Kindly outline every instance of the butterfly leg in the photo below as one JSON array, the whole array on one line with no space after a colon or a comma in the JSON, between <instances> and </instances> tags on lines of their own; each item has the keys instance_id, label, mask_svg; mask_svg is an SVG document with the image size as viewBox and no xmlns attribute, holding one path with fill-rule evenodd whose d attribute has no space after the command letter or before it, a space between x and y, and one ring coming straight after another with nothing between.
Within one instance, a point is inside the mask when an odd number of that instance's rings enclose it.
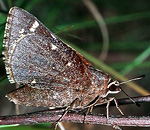
<instances>
[{"instance_id":1,"label":"butterfly leg","mask_svg":"<svg viewBox=\"0 0 150 130\"><path fill-rule=\"evenodd\" d=\"M62 122L61 121L66 114L67 114L69 110L71 110L75 103L76 104L79 100L79 98L77 98L69 105L71 106L68 106L63 114L56 122L55 129L57 129L58 123L58 122Z\"/></svg>"},{"instance_id":2,"label":"butterfly leg","mask_svg":"<svg viewBox=\"0 0 150 130\"><path fill-rule=\"evenodd\" d=\"M89 107L86 112L85 114L84 112L84 116L83 123L84 124L87 116L90 110L90 107Z\"/></svg>"},{"instance_id":3,"label":"butterfly leg","mask_svg":"<svg viewBox=\"0 0 150 130\"><path fill-rule=\"evenodd\" d=\"M109 108L111 101L113 101L114 100L116 107L122 115L124 115L120 108L119 107L117 100L113 97L114 98L108 98L107 101L108 99L106 108L107 110L107 119L109 119ZM118 125L113 125L114 130L115 129L122 130Z\"/></svg>"},{"instance_id":4,"label":"butterfly leg","mask_svg":"<svg viewBox=\"0 0 150 130\"><path fill-rule=\"evenodd\" d=\"M114 100L116 107L122 115L124 115L120 108L119 107L117 100L113 97L114 98L108 98L107 100L107 104L106 108L107 112L107 119L109 119L109 108L111 101L113 101Z\"/></svg>"},{"instance_id":5,"label":"butterfly leg","mask_svg":"<svg viewBox=\"0 0 150 130\"><path fill-rule=\"evenodd\" d=\"M98 96L92 101L95 101L86 106L86 108L88 108L84 117L83 123L85 123L86 117L90 111L90 113L91 113L93 109L93 108L95 105L95 103L96 105L99 100L99 96Z\"/></svg>"},{"instance_id":6,"label":"butterfly leg","mask_svg":"<svg viewBox=\"0 0 150 130\"><path fill-rule=\"evenodd\" d=\"M107 119L109 119L109 108L111 101L113 101L114 100L116 107L122 115L124 115L120 108L119 107L117 100L113 97L105 98L100 98L100 96L98 101L94 103L94 106L99 105L101 105L107 103L106 107L107 113ZM113 128L120 130L122 129L118 126L116 125L115 125L113 125ZM91 110L93 107L92 105Z\"/></svg>"}]
</instances>

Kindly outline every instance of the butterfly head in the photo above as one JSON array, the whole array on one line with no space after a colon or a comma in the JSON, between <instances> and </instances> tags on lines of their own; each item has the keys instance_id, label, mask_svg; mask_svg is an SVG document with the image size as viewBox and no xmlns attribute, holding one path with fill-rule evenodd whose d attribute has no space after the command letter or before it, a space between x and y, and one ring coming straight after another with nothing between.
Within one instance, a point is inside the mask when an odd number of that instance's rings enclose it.
<instances>
[{"instance_id":1,"label":"butterfly head","mask_svg":"<svg viewBox=\"0 0 150 130\"><path fill-rule=\"evenodd\" d=\"M120 87L120 83L116 80L112 80L114 81L110 81L107 87L108 91L107 93L110 94L116 94L120 92L121 91Z\"/></svg>"}]
</instances>

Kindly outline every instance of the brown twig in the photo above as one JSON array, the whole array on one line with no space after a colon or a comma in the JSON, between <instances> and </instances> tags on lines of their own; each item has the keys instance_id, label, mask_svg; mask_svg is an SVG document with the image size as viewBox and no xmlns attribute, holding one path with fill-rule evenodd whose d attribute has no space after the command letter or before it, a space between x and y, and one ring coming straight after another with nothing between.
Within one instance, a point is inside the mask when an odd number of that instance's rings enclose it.
<instances>
[{"instance_id":1,"label":"brown twig","mask_svg":"<svg viewBox=\"0 0 150 130\"><path fill-rule=\"evenodd\" d=\"M48 110L37 112L25 114L19 115L8 116L4 116L0 117L0 125L5 125L16 124L20 125L22 124L24 125L41 123L52 122L56 122L60 117L64 113L65 109L56 109L52 110ZM150 127L150 117L148 116L143 117L129 116L110 116L110 117L108 120L105 115L97 115L89 114L91 115L87 115L86 118L85 123L96 124L100 124L112 126L131 126L146 127ZM64 122L72 122L83 123L84 119L84 113L80 111L69 111L62 120ZM150 96L147 96L143 97L137 97L136 100L138 102L150 102ZM133 98L134 100L136 99L134 98ZM125 102L127 101L126 99Z\"/></svg>"},{"instance_id":2,"label":"brown twig","mask_svg":"<svg viewBox=\"0 0 150 130\"><path fill-rule=\"evenodd\" d=\"M25 125L42 123L51 122L56 122L63 113L66 110L62 109L60 110L50 110L38 112L25 114L21 115L13 116L8 116L0 117L0 125L7 125L14 124ZM108 120L105 115L92 115L92 114L86 116L86 120L84 121L85 123L96 124L100 124L112 126L116 125L119 126L133 126L146 127L150 127L150 118L149 116L145 117L127 116L110 116ZM62 121L65 122L70 122L83 123L84 118L84 114L82 113L68 112L66 116L64 117Z\"/></svg>"}]
</instances>

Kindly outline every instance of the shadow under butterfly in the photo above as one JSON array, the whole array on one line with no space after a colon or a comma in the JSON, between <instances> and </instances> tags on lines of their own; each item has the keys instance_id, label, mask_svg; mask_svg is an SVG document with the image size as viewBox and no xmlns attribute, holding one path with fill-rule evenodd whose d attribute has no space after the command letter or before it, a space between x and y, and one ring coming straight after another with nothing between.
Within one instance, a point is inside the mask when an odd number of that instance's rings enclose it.
<instances>
[{"instance_id":1,"label":"shadow under butterfly","mask_svg":"<svg viewBox=\"0 0 150 130\"><path fill-rule=\"evenodd\" d=\"M6 95L8 99L16 104L28 106L42 107L52 107L57 108L62 107L66 107L66 111L59 120L60 122L63 117L69 110L82 109L88 108L87 114L94 106L103 104L107 102L107 118L109 118L109 106L111 101L114 100L117 108L123 116L123 113L118 106L116 99L113 97L107 97L109 93L115 94L121 91L120 85L126 82L120 83L115 79L113 79L106 73L104 73L100 70L93 68L92 64L86 60L83 56L61 40L53 33L47 28L35 17L26 11L20 8L16 7L12 7L9 12L6 25L4 37L4 52L3 50L6 72L7 72L10 83L15 83L22 87L15 90ZM141 79L144 76L142 76L131 80Z\"/></svg>"}]
</instances>

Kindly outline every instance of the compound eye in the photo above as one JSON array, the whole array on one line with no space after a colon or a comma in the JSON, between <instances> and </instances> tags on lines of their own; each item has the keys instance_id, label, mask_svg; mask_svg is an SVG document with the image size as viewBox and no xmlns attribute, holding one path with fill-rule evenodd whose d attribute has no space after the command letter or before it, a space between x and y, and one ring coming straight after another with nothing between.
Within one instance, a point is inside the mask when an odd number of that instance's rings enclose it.
<instances>
[{"instance_id":1,"label":"compound eye","mask_svg":"<svg viewBox=\"0 0 150 130\"><path fill-rule=\"evenodd\" d=\"M109 88L110 91L116 91L118 87L114 84L112 84Z\"/></svg>"}]
</instances>

